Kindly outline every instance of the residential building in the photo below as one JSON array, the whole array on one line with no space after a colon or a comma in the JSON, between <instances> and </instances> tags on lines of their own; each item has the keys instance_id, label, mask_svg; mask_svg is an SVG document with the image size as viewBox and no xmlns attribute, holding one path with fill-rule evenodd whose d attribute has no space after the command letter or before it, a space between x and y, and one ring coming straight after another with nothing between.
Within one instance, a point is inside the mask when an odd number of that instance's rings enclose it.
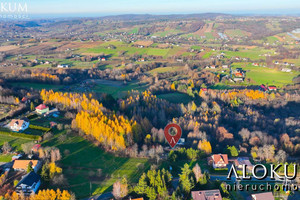
<instances>
[{"instance_id":1,"label":"residential building","mask_svg":"<svg viewBox=\"0 0 300 200\"><path fill-rule=\"evenodd\" d=\"M42 164L41 161L37 160L15 160L12 168L16 171L27 171L29 163L30 164L31 164L33 169L34 169L35 173L36 172L40 169Z\"/></svg>"},{"instance_id":2,"label":"residential building","mask_svg":"<svg viewBox=\"0 0 300 200\"><path fill-rule=\"evenodd\" d=\"M273 196L272 192L267 192L263 193L253 194L251 196L251 200L275 200L274 196Z\"/></svg>"},{"instance_id":3,"label":"residential building","mask_svg":"<svg viewBox=\"0 0 300 200\"><path fill-rule=\"evenodd\" d=\"M243 165L246 165L247 167L247 171L252 171L253 167L253 166L248 157L239 157L233 160L234 163L237 168L237 169L241 170L243 169Z\"/></svg>"},{"instance_id":4,"label":"residential building","mask_svg":"<svg viewBox=\"0 0 300 200\"><path fill-rule=\"evenodd\" d=\"M275 86L268 86L268 90L271 91L276 91L277 89L277 87Z\"/></svg>"},{"instance_id":5,"label":"residential building","mask_svg":"<svg viewBox=\"0 0 300 200\"><path fill-rule=\"evenodd\" d=\"M69 65L65 64L61 64L57 65L57 68L69 68Z\"/></svg>"},{"instance_id":6,"label":"residential building","mask_svg":"<svg viewBox=\"0 0 300 200\"><path fill-rule=\"evenodd\" d=\"M209 165L210 164L212 164L213 168L226 168L228 164L228 158L227 154L215 154L211 155L212 156L208 158Z\"/></svg>"},{"instance_id":7,"label":"residential building","mask_svg":"<svg viewBox=\"0 0 300 200\"><path fill-rule=\"evenodd\" d=\"M29 127L29 120L27 119L15 119L11 120L11 121L8 126L12 131L16 131L18 132L23 131Z\"/></svg>"},{"instance_id":8,"label":"residential building","mask_svg":"<svg viewBox=\"0 0 300 200\"><path fill-rule=\"evenodd\" d=\"M24 195L28 196L32 194L32 193L36 193L39 187L40 187L41 181L40 176L34 172L29 172L31 173L26 174L16 186L16 192L19 193L23 192L24 194Z\"/></svg>"},{"instance_id":9,"label":"residential building","mask_svg":"<svg viewBox=\"0 0 300 200\"><path fill-rule=\"evenodd\" d=\"M49 107L45 106L47 105L41 104L40 105L36 107L36 111L39 115L40 113L41 115L46 113L49 112Z\"/></svg>"},{"instance_id":10,"label":"residential building","mask_svg":"<svg viewBox=\"0 0 300 200\"><path fill-rule=\"evenodd\" d=\"M192 191L192 196L193 200L222 200L222 196L221 195L220 190L205 190L201 191Z\"/></svg>"}]
</instances>

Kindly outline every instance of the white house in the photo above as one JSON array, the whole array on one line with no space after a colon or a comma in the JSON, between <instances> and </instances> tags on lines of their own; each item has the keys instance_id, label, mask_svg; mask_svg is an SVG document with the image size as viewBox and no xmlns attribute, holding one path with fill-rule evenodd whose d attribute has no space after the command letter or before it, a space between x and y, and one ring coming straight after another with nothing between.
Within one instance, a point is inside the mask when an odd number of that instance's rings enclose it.
<instances>
[{"instance_id":1,"label":"white house","mask_svg":"<svg viewBox=\"0 0 300 200\"><path fill-rule=\"evenodd\" d=\"M226 168L228 164L228 158L227 154L214 154L209 157L208 158L208 163L213 166L214 170L216 168Z\"/></svg>"},{"instance_id":2,"label":"white house","mask_svg":"<svg viewBox=\"0 0 300 200\"><path fill-rule=\"evenodd\" d=\"M280 71L287 72L291 72L291 69L289 68L284 68Z\"/></svg>"},{"instance_id":3,"label":"white house","mask_svg":"<svg viewBox=\"0 0 300 200\"><path fill-rule=\"evenodd\" d=\"M61 64L57 65L57 68L69 68L69 65L65 64Z\"/></svg>"},{"instance_id":4,"label":"white house","mask_svg":"<svg viewBox=\"0 0 300 200\"><path fill-rule=\"evenodd\" d=\"M9 123L8 127L13 131L15 131L19 132L24 130L28 128L29 126L29 121L26 119L14 119Z\"/></svg>"}]
</instances>

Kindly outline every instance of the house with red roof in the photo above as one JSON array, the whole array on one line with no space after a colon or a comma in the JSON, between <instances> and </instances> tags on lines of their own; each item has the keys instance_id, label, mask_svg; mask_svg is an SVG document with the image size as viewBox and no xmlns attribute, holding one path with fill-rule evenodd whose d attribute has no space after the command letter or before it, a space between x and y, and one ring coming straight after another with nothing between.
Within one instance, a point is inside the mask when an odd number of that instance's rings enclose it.
<instances>
[{"instance_id":1,"label":"house with red roof","mask_svg":"<svg viewBox=\"0 0 300 200\"><path fill-rule=\"evenodd\" d=\"M251 196L251 200L273 200L275 199L272 193L273 192L263 192L265 193L261 193L253 194Z\"/></svg>"},{"instance_id":2,"label":"house with red roof","mask_svg":"<svg viewBox=\"0 0 300 200\"><path fill-rule=\"evenodd\" d=\"M194 191L190 192L192 193L192 199L195 200L222 200L222 196L221 195L220 190L204 190L200 191Z\"/></svg>"},{"instance_id":3,"label":"house with red roof","mask_svg":"<svg viewBox=\"0 0 300 200\"><path fill-rule=\"evenodd\" d=\"M276 91L277 89L277 87L275 86L268 86L268 90L271 91Z\"/></svg>"},{"instance_id":4,"label":"house with red roof","mask_svg":"<svg viewBox=\"0 0 300 200\"><path fill-rule=\"evenodd\" d=\"M49 112L49 107L44 104L40 104L40 105L36 107L36 111L38 114L42 114L41 115L46 113Z\"/></svg>"},{"instance_id":5,"label":"house with red roof","mask_svg":"<svg viewBox=\"0 0 300 200\"><path fill-rule=\"evenodd\" d=\"M37 151L41 148L41 144L35 144L32 148L33 153L34 152L39 152Z\"/></svg>"},{"instance_id":6,"label":"house with red roof","mask_svg":"<svg viewBox=\"0 0 300 200\"><path fill-rule=\"evenodd\" d=\"M226 154L215 154L211 155L208 159L208 164L212 165L214 169L219 168L226 168L228 164L228 155Z\"/></svg>"},{"instance_id":7,"label":"house with red roof","mask_svg":"<svg viewBox=\"0 0 300 200\"><path fill-rule=\"evenodd\" d=\"M268 89L263 83L260 87L260 90L264 91L264 92L268 90Z\"/></svg>"},{"instance_id":8,"label":"house with red roof","mask_svg":"<svg viewBox=\"0 0 300 200\"><path fill-rule=\"evenodd\" d=\"M24 103L29 103L30 101L27 97L23 97L21 101Z\"/></svg>"},{"instance_id":9,"label":"house with red roof","mask_svg":"<svg viewBox=\"0 0 300 200\"><path fill-rule=\"evenodd\" d=\"M24 130L28 128L29 126L29 120L27 119L13 119L8 125L8 126L12 131L16 131L19 132Z\"/></svg>"}]
</instances>

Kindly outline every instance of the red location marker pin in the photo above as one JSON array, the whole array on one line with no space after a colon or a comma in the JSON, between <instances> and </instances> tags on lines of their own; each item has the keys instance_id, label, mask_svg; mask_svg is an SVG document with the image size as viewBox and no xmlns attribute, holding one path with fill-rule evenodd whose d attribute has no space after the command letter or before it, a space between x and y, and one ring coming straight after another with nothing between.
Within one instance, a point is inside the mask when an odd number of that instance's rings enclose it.
<instances>
[{"instance_id":1,"label":"red location marker pin","mask_svg":"<svg viewBox=\"0 0 300 200\"><path fill-rule=\"evenodd\" d=\"M168 142L172 148L174 148L176 144L177 144L181 137L182 133L182 131L179 125L171 123L172 124L168 124L165 128L164 131L165 137Z\"/></svg>"}]
</instances>

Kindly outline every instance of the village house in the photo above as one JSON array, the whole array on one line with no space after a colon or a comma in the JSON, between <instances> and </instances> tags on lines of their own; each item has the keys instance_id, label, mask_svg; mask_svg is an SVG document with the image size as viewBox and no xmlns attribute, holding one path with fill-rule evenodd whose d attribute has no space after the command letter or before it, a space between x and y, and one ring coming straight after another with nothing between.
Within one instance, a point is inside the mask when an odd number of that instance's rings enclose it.
<instances>
[{"instance_id":1,"label":"village house","mask_svg":"<svg viewBox=\"0 0 300 200\"><path fill-rule=\"evenodd\" d=\"M287 68L284 68L280 71L287 72L291 72L291 69Z\"/></svg>"},{"instance_id":2,"label":"village house","mask_svg":"<svg viewBox=\"0 0 300 200\"><path fill-rule=\"evenodd\" d=\"M266 91L269 89L263 84L261 85L260 86L260 90L265 92Z\"/></svg>"},{"instance_id":3,"label":"village house","mask_svg":"<svg viewBox=\"0 0 300 200\"><path fill-rule=\"evenodd\" d=\"M41 144L36 144L32 147L31 151L32 149L32 152L39 152L37 151L41 148Z\"/></svg>"},{"instance_id":4,"label":"village house","mask_svg":"<svg viewBox=\"0 0 300 200\"><path fill-rule=\"evenodd\" d=\"M38 160L15 160L12 168L16 171L27 171L29 163L30 164L31 164L34 171L36 172L41 168L42 162Z\"/></svg>"},{"instance_id":5,"label":"village house","mask_svg":"<svg viewBox=\"0 0 300 200\"><path fill-rule=\"evenodd\" d=\"M222 196L221 195L220 190L205 190L201 191L191 191L193 200L222 200Z\"/></svg>"},{"instance_id":6,"label":"village house","mask_svg":"<svg viewBox=\"0 0 300 200\"><path fill-rule=\"evenodd\" d=\"M275 199L272 193L273 192L267 192L263 193L253 194L251 196L251 200L273 200Z\"/></svg>"},{"instance_id":7,"label":"village house","mask_svg":"<svg viewBox=\"0 0 300 200\"><path fill-rule=\"evenodd\" d=\"M30 101L27 97L23 97L21 101L21 102L26 103L30 103Z\"/></svg>"},{"instance_id":8,"label":"village house","mask_svg":"<svg viewBox=\"0 0 300 200\"><path fill-rule=\"evenodd\" d=\"M29 127L29 120L27 119L14 119L9 123L8 127L13 131L17 131L18 132L23 131Z\"/></svg>"},{"instance_id":9,"label":"village house","mask_svg":"<svg viewBox=\"0 0 300 200\"><path fill-rule=\"evenodd\" d=\"M69 68L69 65L65 64L61 64L57 65L57 68Z\"/></svg>"},{"instance_id":10,"label":"village house","mask_svg":"<svg viewBox=\"0 0 300 200\"><path fill-rule=\"evenodd\" d=\"M268 86L268 90L271 91L276 91L277 89L277 87L275 86Z\"/></svg>"},{"instance_id":11,"label":"village house","mask_svg":"<svg viewBox=\"0 0 300 200\"><path fill-rule=\"evenodd\" d=\"M226 168L228 164L228 155L226 154L215 154L211 155L208 159L208 164L213 166L214 169L219 168Z\"/></svg>"},{"instance_id":12,"label":"village house","mask_svg":"<svg viewBox=\"0 0 300 200\"><path fill-rule=\"evenodd\" d=\"M247 166L246 170L247 168L247 171L252 171L253 167L253 166L248 157L239 157L235 159L233 159L233 162L235 166L236 166L238 170L242 170L243 169L243 165L246 165Z\"/></svg>"},{"instance_id":13,"label":"village house","mask_svg":"<svg viewBox=\"0 0 300 200\"><path fill-rule=\"evenodd\" d=\"M48 112L49 112L49 107L45 106L47 105L41 104L40 105L36 107L36 111L37 113L42 115Z\"/></svg>"},{"instance_id":14,"label":"village house","mask_svg":"<svg viewBox=\"0 0 300 200\"><path fill-rule=\"evenodd\" d=\"M32 194L32 193L36 193L40 186L41 182L40 176L34 172L30 172L22 178L20 182L16 185L16 191L19 195L21 192L25 194L24 195L28 196Z\"/></svg>"},{"instance_id":15,"label":"village house","mask_svg":"<svg viewBox=\"0 0 300 200\"><path fill-rule=\"evenodd\" d=\"M228 67L228 65L222 65L223 70L224 69L227 69Z\"/></svg>"}]
</instances>

